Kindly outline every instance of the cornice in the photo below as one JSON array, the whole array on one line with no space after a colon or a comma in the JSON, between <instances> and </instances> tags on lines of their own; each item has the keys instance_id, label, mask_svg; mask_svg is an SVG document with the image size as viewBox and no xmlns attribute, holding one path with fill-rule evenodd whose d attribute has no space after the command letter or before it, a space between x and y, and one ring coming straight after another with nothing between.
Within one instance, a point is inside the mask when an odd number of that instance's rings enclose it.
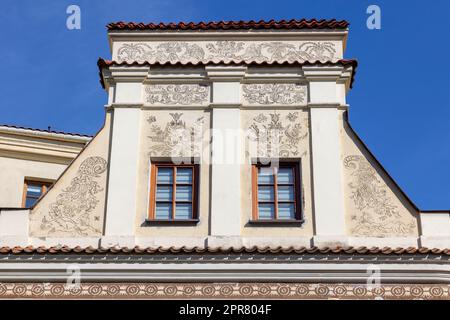
<instances>
[{"instance_id":1,"label":"cornice","mask_svg":"<svg viewBox=\"0 0 450 320\"><path fill-rule=\"evenodd\" d=\"M137 62L121 62L105 60L100 58L97 64L99 69L101 85L105 88L105 83L112 84L118 79L122 81L137 81L145 83L158 82L179 82L186 81L190 83L194 82L193 78L198 81L206 82L210 80L221 81L238 81L245 82L254 80L269 81L289 81L293 80L305 82L309 80L319 81L326 80L344 81L351 88L355 76L357 64L357 60L342 60L322 62L321 61L287 62L236 63L232 62L191 63L171 62L163 63ZM188 75L182 73L192 70Z\"/></svg>"}]
</instances>

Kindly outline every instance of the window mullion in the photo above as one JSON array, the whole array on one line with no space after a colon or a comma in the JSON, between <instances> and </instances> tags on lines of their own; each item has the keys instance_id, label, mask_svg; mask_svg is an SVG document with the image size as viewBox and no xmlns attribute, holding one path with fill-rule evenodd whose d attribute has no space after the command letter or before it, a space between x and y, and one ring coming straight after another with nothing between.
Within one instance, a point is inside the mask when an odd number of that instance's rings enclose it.
<instances>
[{"instance_id":1,"label":"window mullion","mask_svg":"<svg viewBox=\"0 0 450 320\"><path fill-rule=\"evenodd\" d=\"M172 202L172 214L171 218L173 221L175 217L176 195L176 166L173 166L173 185Z\"/></svg>"},{"instance_id":2,"label":"window mullion","mask_svg":"<svg viewBox=\"0 0 450 320\"><path fill-rule=\"evenodd\" d=\"M191 189L191 213L190 218L194 219L194 202L193 202L195 198L195 190L194 186L196 182L195 179L195 171L194 167L191 167L192 172L192 176Z\"/></svg>"},{"instance_id":3,"label":"window mullion","mask_svg":"<svg viewBox=\"0 0 450 320\"><path fill-rule=\"evenodd\" d=\"M277 174L275 172L275 167L273 172L274 178L274 202L275 216L275 220L278 219L278 196L277 179Z\"/></svg>"}]
</instances>

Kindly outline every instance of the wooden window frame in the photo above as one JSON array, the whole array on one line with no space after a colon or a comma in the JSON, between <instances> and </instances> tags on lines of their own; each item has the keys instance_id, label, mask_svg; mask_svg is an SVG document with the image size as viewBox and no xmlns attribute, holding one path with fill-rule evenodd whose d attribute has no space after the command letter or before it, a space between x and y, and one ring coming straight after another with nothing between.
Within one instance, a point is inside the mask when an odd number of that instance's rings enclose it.
<instances>
[{"instance_id":1,"label":"wooden window frame","mask_svg":"<svg viewBox=\"0 0 450 320\"><path fill-rule=\"evenodd\" d=\"M260 219L258 209L259 200L258 197L258 168L269 168L272 166L258 163L252 164L252 216L251 223L273 223L277 224L286 223L302 223L302 198L300 162L282 162L278 163L280 164L275 168L291 168L294 172L293 178L294 178L293 184L289 184L289 186L293 186L294 190L294 201L288 201L290 202L283 201L280 203L294 203L295 215L294 219L278 219L278 205L281 201L278 201L278 188L277 175L274 174L274 183L267 186L273 186L274 193L274 197L273 201L268 201L267 203L274 203L274 219Z\"/></svg>"},{"instance_id":2,"label":"wooden window frame","mask_svg":"<svg viewBox=\"0 0 450 320\"><path fill-rule=\"evenodd\" d=\"M49 187L51 187L53 183L53 182L47 180L43 180L26 178L24 180L23 190L22 201L22 207L26 209L26 203L28 186L33 184L40 185L41 187L41 194L36 200L32 207L33 207L36 202L48 191Z\"/></svg>"},{"instance_id":3,"label":"wooden window frame","mask_svg":"<svg viewBox=\"0 0 450 320\"><path fill-rule=\"evenodd\" d=\"M150 190L148 212L148 218L146 221L147 224L157 223L169 223L169 224L198 222L198 215L199 173L199 164L175 164L168 162L152 162L150 170ZM156 201L157 177L157 172L158 168L164 168L173 168L173 180L171 184L172 188L172 210L170 219L155 219ZM192 186L192 201L186 202L185 200L184 203L192 203L191 219L175 219L176 202L181 203L184 201L176 201L176 168L192 168L192 184L185 184L191 186ZM179 182L178 185L182 185Z\"/></svg>"}]
</instances>

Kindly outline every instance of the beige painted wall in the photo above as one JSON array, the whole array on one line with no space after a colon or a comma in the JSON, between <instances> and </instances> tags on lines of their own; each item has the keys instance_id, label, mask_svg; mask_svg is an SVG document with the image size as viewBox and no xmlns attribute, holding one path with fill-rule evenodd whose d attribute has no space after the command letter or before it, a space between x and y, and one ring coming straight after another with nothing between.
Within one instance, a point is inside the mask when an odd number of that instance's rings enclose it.
<instances>
[{"instance_id":1,"label":"beige painted wall","mask_svg":"<svg viewBox=\"0 0 450 320\"><path fill-rule=\"evenodd\" d=\"M110 125L111 116L107 113L104 126L71 164L54 185L32 210L30 214L30 223L29 230L30 236L39 237L75 237L98 236L102 235L105 206L107 166L109 147Z\"/></svg>"},{"instance_id":2,"label":"beige painted wall","mask_svg":"<svg viewBox=\"0 0 450 320\"><path fill-rule=\"evenodd\" d=\"M26 178L32 178L42 180L48 180L52 181L57 179L66 167L66 164L49 163L37 161L13 158L2 156L0 159L0 183L0 207L21 207L23 202L24 180Z\"/></svg>"},{"instance_id":3,"label":"beige painted wall","mask_svg":"<svg viewBox=\"0 0 450 320\"><path fill-rule=\"evenodd\" d=\"M344 195L345 199L347 233L352 236L389 237L403 237L410 236L417 237L419 233L419 215L386 174L377 164L350 129L345 121L342 121L341 135L342 139L342 153L344 184Z\"/></svg>"}]
</instances>

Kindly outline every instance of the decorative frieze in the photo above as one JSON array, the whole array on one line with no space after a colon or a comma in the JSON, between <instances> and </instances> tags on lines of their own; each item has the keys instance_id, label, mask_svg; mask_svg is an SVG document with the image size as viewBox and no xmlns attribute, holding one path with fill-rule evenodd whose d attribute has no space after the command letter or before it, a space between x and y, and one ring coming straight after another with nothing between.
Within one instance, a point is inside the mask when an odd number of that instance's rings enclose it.
<instances>
[{"instance_id":1,"label":"decorative frieze","mask_svg":"<svg viewBox=\"0 0 450 320\"><path fill-rule=\"evenodd\" d=\"M158 84L160 85L150 85L146 86L145 91L146 96L145 101L150 104L155 105L202 105L209 102L209 87L201 84L176 84L164 85Z\"/></svg>"},{"instance_id":2,"label":"decorative frieze","mask_svg":"<svg viewBox=\"0 0 450 320\"><path fill-rule=\"evenodd\" d=\"M336 44L329 41L307 41L303 42L273 41L237 41L223 40L221 41L206 41L186 42L182 41L135 43L131 42L122 44L117 48L115 59L119 62L125 61L130 62L136 61L141 62L146 61L152 63L157 62L164 63L169 62L194 63L221 62L219 61L230 62L281 62L328 61L338 60Z\"/></svg>"},{"instance_id":3,"label":"decorative frieze","mask_svg":"<svg viewBox=\"0 0 450 320\"><path fill-rule=\"evenodd\" d=\"M0 283L0 298L35 298L41 299L50 298L54 299L85 298L111 299L115 298L152 299L193 299L197 298L208 299L262 299L391 299L449 299L449 286L445 284L384 284L379 286L369 287L364 284L299 283L157 283L82 283L78 286L70 286L63 283L49 283Z\"/></svg>"},{"instance_id":4,"label":"decorative frieze","mask_svg":"<svg viewBox=\"0 0 450 320\"><path fill-rule=\"evenodd\" d=\"M243 84L242 89L244 103L250 104L271 105L275 104L284 105L304 105L306 101L306 86L292 83L276 83L272 84Z\"/></svg>"}]
</instances>

